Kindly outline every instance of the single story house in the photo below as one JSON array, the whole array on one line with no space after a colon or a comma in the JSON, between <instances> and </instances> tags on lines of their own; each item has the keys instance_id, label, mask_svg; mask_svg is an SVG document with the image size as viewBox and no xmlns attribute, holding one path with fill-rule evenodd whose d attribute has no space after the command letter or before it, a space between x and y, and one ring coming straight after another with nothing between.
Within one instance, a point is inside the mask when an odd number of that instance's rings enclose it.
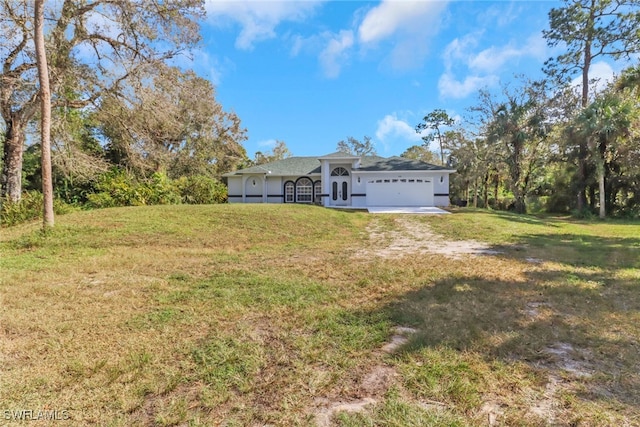
<instances>
[{"instance_id":1,"label":"single story house","mask_svg":"<svg viewBox=\"0 0 640 427\"><path fill-rule=\"evenodd\" d=\"M429 164L421 161L399 157L358 156L340 152L318 157L292 157L235 171L224 175L227 180L228 190L228 199L230 203L313 203L327 207L345 207L362 208L383 206L413 207L449 206L449 175L456 171L449 168Z\"/></svg>"}]
</instances>

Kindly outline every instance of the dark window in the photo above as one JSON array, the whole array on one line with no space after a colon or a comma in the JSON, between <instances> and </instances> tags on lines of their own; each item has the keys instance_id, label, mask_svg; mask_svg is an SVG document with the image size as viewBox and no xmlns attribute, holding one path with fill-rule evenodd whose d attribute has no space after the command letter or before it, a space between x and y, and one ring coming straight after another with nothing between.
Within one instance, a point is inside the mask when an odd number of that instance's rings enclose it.
<instances>
[{"instance_id":1,"label":"dark window","mask_svg":"<svg viewBox=\"0 0 640 427\"><path fill-rule=\"evenodd\" d=\"M342 200L346 201L348 197L347 188L347 183L346 181L342 183Z\"/></svg>"},{"instance_id":2,"label":"dark window","mask_svg":"<svg viewBox=\"0 0 640 427\"><path fill-rule=\"evenodd\" d=\"M319 204L323 203L322 202L320 195L322 192L322 185L320 180L314 182L314 203Z\"/></svg>"},{"instance_id":3,"label":"dark window","mask_svg":"<svg viewBox=\"0 0 640 427\"><path fill-rule=\"evenodd\" d=\"M286 182L284 187L285 191L285 203L293 203L294 201L294 183L290 181L289 181L287 182Z\"/></svg>"},{"instance_id":4,"label":"dark window","mask_svg":"<svg viewBox=\"0 0 640 427\"><path fill-rule=\"evenodd\" d=\"M332 198L334 201L337 200L338 196L337 194L338 192L338 186L337 182L333 182L332 185Z\"/></svg>"}]
</instances>

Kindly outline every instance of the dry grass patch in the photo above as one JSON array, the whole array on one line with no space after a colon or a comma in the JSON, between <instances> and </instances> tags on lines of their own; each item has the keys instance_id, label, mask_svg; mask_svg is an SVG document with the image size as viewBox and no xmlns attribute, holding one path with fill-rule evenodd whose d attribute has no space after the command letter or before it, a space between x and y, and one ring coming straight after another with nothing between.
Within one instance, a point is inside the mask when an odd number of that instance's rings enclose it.
<instances>
[{"instance_id":1,"label":"dry grass patch","mask_svg":"<svg viewBox=\"0 0 640 427\"><path fill-rule=\"evenodd\" d=\"M68 425L315 425L320 411L331 409L324 422L334 425L632 425L639 416L640 358L636 342L639 334L640 225L613 222L591 223L474 212L442 216L375 216L303 206L224 205L144 207L81 212L59 217L57 229L43 236L37 231L38 223L4 230L0 239L0 292L3 308L0 318L0 410L69 410ZM428 248L432 244L470 239L499 254L473 253L454 257ZM416 329L398 349L385 351L399 325ZM394 239L408 237L407 246L394 247ZM397 250L383 256L379 250L391 247Z\"/></svg>"}]
</instances>

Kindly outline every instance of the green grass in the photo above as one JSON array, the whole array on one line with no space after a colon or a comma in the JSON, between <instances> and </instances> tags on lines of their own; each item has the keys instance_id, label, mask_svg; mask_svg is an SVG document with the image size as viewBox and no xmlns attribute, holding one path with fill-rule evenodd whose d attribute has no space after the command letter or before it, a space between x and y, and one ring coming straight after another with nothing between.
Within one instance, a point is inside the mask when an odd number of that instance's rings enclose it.
<instances>
[{"instance_id":1,"label":"green grass","mask_svg":"<svg viewBox=\"0 0 640 427\"><path fill-rule=\"evenodd\" d=\"M394 231L399 227L396 216L336 211L308 206L270 205L186 205L108 209L58 216L56 228L42 235L39 222L3 229L0 238L0 364L0 410L67 410L71 418L60 425L314 425L315 413L335 402L348 402L370 397L376 402L363 411L334 413L333 424L342 426L487 425L487 407L494 407L499 425L636 425L640 415L640 355L636 342L640 332L640 224L620 221L591 222L464 210L445 216L405 216L401 219L429 228L451 240L478 240L501 252L497 255L454 259L411 251L387 259L370 254L370 249L381 243L368 230ZM416 328L408 343L390 355L381 350L397 325ZM369 378L377 366L395 373L384 382L371 385ZM556 385L549 401L550 378ZM535 411L546 404L554 411Z\"/></svg>"}]
</instances>

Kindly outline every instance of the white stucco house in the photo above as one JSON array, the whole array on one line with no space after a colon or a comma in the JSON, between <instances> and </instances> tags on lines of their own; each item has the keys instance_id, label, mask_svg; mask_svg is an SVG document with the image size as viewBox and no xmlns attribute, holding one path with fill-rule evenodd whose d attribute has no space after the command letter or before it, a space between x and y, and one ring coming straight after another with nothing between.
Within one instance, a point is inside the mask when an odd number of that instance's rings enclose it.
<instances>
[{"instance_id":1,"label":"white stucco house","mask_svg":"<svg viewBox=\"0 0 640 427\"><path fill-rule=\"evenodd\" d=\"M227 180L228 190L228 202L233 203L313 203L328 207L346 207L359 208L392 206L397 207L425 207L449 205L449 175L456 170L402 157L355 156L347 153L339 152L318 157L292 157L274 162L235 171L224 175Z\"/></svg>"}]
</instances>

